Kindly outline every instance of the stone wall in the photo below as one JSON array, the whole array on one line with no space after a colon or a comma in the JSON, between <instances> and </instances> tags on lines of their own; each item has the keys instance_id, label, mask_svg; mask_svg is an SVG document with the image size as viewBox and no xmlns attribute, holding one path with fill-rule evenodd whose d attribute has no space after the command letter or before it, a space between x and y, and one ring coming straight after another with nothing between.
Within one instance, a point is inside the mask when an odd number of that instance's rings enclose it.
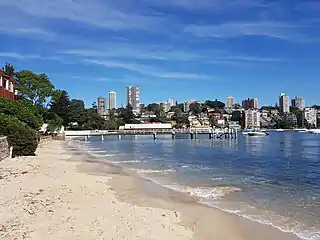
<instances>
[{"instance_id":1,"label":"stone wall","mask_svg":"<svg viewBox=\"0 0 320 240\"><path fill-rule=\"evenodd\" d=\"M0 161L7 157L9 157L9 145L6 137L0 137Z\"/></svg>"}]
</instances>

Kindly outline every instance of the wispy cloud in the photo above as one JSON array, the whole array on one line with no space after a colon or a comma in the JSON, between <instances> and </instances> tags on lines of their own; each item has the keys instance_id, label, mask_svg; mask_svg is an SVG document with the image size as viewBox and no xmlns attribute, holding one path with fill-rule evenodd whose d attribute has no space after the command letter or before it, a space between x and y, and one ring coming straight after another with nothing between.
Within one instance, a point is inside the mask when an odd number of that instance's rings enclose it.
<instances>
[{"instance_id":1,"label":"wispy cloud","mask_svg":"<svg viewBox=\"0 0 320 240\"><path fill-rule=\"evenodd\" d=\"M103 60L104 61L85 59L84 61L88 63L88 64L92 64L101 65L110 68L118 68L127 70L131 72L138 73L142 75L155 77L160 78L182 79L213 79L215 78L209 76L192 73L176 72L168 72L158 67L148 65L126 62L119 61Z\"/></svg>"},{"instance_id":2,"label":"wispy cloud","mask_svg":"<svg viewBox=\"0 0 320 240\"><path fill-rule=\"evenodd\" d=\"M145 46L142 46L138 44L118 43L111 44L103 44L100 46L91 46L91 49L76 49L60 51L59 53L69 55L84 57L105 58L109 57L118 58L128 58L143 59L166 60L177 60L181 61L190 60L194 60L199 59L205 56L190 50L179 50L169 46L160 45L156 46L149 45Z\"/></svg>"},{"instance_id":3,"label":"wispy cloud","mask_svg":"<svg viewBox=\"0 0 320 240\"><path fill-rule=\"evenodd\" d=\"M91 1L83 0L74 1L70 0L57 0L53 1L33 0L21 0L9 1L1 0L0 5L11 9L13 8L27 15L39 18L45 20L56 19L67 20L81 23L101 28L104 28L116 31L125 29L128 30L132 29L141 30L154 30L154 27L162 24L163 19L158 16L154 16L139 14L130 11L124 12L119 9L112 1L94 0Z\"/></svg>"},{"instance_id":4,"label":"wispy cloud","mask_svg":"<svg viewBox=\"0 0 320 240\"><path fill-rule=\"evenodd\" d=\"M160 1L156 0L147 0L148 3L157 6L168 7L172 6L182 8L188 10L195 10L216 11L220 11L238 8L245 8L260 7L264 7L268 5L262 0L233 0L229 1L221 0L200 0L196 1L192 0L164 0Z\"/></svg>"},{"instance_id":5,"label":"wispy cloud","mask_svg":"<svg viewBox=\"0 0 320 240\"><path fill-rule=\"evenodd\" d=\"M0 52L0 57L10 58L20 60L37 60L54 61L58 61L67 64L72 64L76 63L75 61L71 61L60 57L58 56L50 56L34 54L23 54L15 52Z\"/></svg>"},{"instance_id":6,"label":"wispy cloud","mask_svg":"<svg viewBox=\"0 0 320 240\"><path fill-rule=\"evenodd\" d=\"M298 25L267 21L268 22L236 22L226 23L218 25L189 25L185 27L184 31L199 37L218 38L234 38L246 36L256 36L272 38L290 41L308 41L313 40L308 36L300 32L304 28Z\"/></svg>"}]
</instances>

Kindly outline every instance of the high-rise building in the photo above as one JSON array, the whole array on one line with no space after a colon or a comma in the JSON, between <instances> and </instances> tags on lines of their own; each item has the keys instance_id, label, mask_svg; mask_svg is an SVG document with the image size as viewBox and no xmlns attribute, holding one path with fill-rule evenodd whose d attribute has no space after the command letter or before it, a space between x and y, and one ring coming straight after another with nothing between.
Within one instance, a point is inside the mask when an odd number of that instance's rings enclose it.
<instances>
[{"instance_id":1,"label":"high-rise building","mask_svg":"<svg viewBox=\"0 0 320 240\"><path fill-rule=\"evenodd\" d=\"M228 96L226 102L226 107L229 108L233 108L235 104L235 100L234 97L230 96Z\"/></svg>"},{"instance_id":2,"label":"high-rise building","mask_svg":"<svg viewBox=\"0 0 320 240\"><path fill-rule=\"evenodd\" d=\"M167 102L169 108L171 108L174 104L173 99L168 99Z\"/></svg>"},{"instance_id":3,"label":"high-rise building","mask_svg":"<svg viewBox=\"0 0 320 240\"><path fill-rule=\"evenodd\" d=\"M97 102L97 113L100 115L104 115L106 111L106 98L102 97L98 97Z\"/></svg>"},{"instance_id":4,"label":"high-rise building","mask_svg":"<svg viewBox=\"0 0 320 240\"><path fill-rule=\"evenodd\" d=\"M280 113L289 113L290 111L290 100L289 96L283 93L281 93L279 99L279 103Z\"/></svg>"},{"instance_id":5,"label":"high-rise building","mask_svg":"<svg viewBox=\"0 0 320 240\"><path fill-rule=\"evenodd\" d=\"M242 116L242 124L244 129L251 129L260 128L260 112L258 110L250 109L251 110L247 110L243 111Z\"/></svg>"},{"instance_id":6,"label":"high-rise building","mask_svg":"<svg viewBox=\"0 0 320 240\"><path fill-rule=\"evenodd\" d=\"M258 99L256 98L249 98L242 101L242 107L247 110L250 109L258 109L259 107Z\"/></svg>"},{"instance_id":7,"label":"high-rise building","mask_svg":"<svg viewBox=\"0 0 320 240\"><path fill-rule=\"evenodd\" d=\"M312 126L310 127L316 128L317 126L317 110L314 108L305 108L304 110L304 114L305 120Z\"/></svg>"},{"instance_id":8,"label":"high-rise building","mask_svg":"<svg viewBox=\"0 0 320 240\"><path fill-rule=\"evenodd\" d=\"M131 105L134 111L139 111L140 109L140 87L138 86L130 86L128 87L127 88L127 105Z\"/></svg>"},{"instance_id":9,"label":"high-rise building","mask_svg":"<svg viewBox=\"0 0 320 240\"><path fill-rule=\"evenodd\" d=\"M295 97L294 100L293 98L291 102L293 103L291 105L301 110L303 110L305 107L305 101L304 99L299 97Z\"/></svg>"},{"instance_id":10,"label":"high-rise building","mask_svg":"<svg viewBox=\"0 0 320 240\"><path fill-rule=\"evenodd\" d=\"M108 95L109 97L109 107L110 111L112 109L116 109L116 92L112 91L110 91Z\"/></svg>"}]
</instances>

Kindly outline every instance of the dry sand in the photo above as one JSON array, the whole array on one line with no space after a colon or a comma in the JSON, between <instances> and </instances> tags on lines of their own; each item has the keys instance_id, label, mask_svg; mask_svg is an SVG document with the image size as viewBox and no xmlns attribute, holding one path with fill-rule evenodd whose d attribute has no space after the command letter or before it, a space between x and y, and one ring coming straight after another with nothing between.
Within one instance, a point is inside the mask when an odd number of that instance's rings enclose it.
<instances>
[{"instance_id":1,"label":"dry sand","mask_svg":"<svg viewBox=\"0 0 320 240\"><path fill-rule=\"evenodd\" d=\"M37 156L6 159L0 162L0 239L12 240L29 239L41 239L51 240L66 239L70 240L77 239L91 240L96 239L160 239L178 239L251 240L277 239L286 240L298 239L289 234L285 234L271 227L249 221L197 203L195 199L185 195L170 191L138 177L132 173L118 167L91 161L85 156L78 154L67 147L65 142L54 141L38 149Z\"/></svg>"}]
</instances>

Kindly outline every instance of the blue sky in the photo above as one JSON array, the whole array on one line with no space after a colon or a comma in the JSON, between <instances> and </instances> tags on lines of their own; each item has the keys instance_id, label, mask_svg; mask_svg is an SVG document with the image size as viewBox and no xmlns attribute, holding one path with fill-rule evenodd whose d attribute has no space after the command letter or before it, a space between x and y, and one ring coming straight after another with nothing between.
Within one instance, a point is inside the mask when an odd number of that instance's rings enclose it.
<instances>
[{"instance_id":1,"label":"blue sky","mask_svg":"<svg viewBox=\"0 0 320 240\"><path fill-rule=\"evenodd\" d=\"M287 93L290 97L299 96L305 98L307 105L320 104L319 92L320 86L320 2L316 0L290 0L276 1L254 0L91 0L0 0L0 6L4 13L0 30L0 61L13 63L19 69L27 69L48 74L56 88L67 90L72 98L84 99L88 107L99 95L107 96L109 90L117 91L117 104L125 103L125 86L138 84L141 88L141 99L143 103L166 101L169 98L180 101L191 99L204 100L217 98L224 101L228 95L234 96L238 102L247 97L257 97L261 105L275 104L281 91Z\"/></svg>"}]
</instances>

